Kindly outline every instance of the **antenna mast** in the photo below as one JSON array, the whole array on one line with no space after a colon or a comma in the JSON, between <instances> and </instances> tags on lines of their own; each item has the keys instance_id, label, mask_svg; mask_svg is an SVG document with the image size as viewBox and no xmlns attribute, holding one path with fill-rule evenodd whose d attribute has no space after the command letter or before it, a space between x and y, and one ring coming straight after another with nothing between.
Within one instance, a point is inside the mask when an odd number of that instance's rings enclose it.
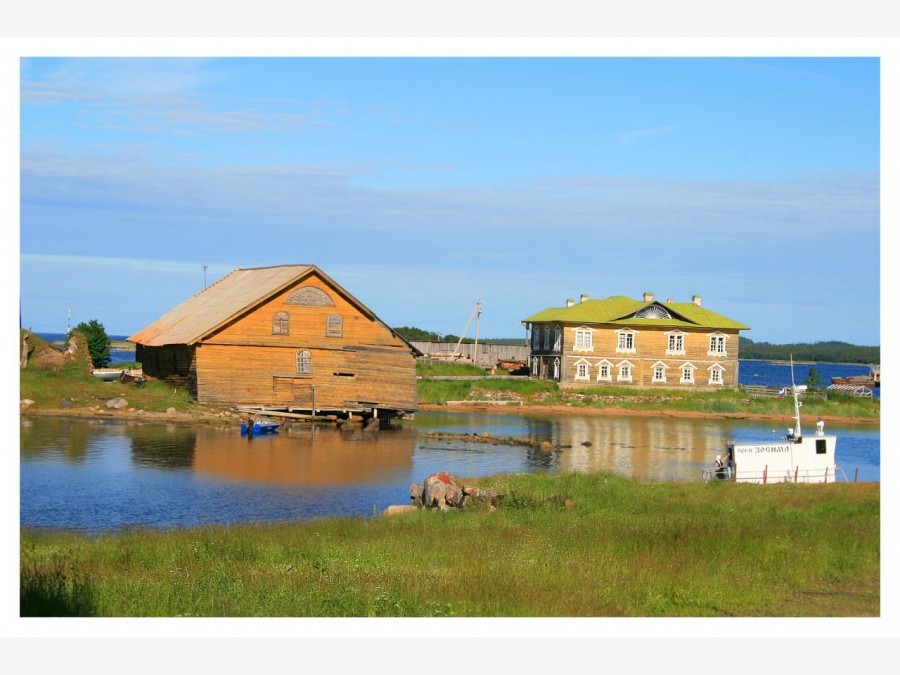
<instances>
[{"instance_id":1,"label":"antenna mast","mask_svg":"<svg viewBox=\"0 0 900 675\"><path fill-rule=\"evenodd\" d=\"M800 410L802 404L799 398L799 393L794 380L793 362L792 353L790 356L790 361L792 385L792 389L795 405L795 415L796 419L795 436L798 439L802 437Z\"/></svg>"}]
</instances>

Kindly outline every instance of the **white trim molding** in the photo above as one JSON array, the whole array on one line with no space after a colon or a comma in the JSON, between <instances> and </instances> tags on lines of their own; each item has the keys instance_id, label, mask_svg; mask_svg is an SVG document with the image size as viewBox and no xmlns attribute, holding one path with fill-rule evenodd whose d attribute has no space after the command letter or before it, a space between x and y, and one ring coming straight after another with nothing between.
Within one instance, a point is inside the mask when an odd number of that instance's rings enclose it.
<instances>
[{"instance_id":1,"label":"white trim molding","mask_svg":"<svg viewBox=\"0 0 900 675\"><path fill-rule=\"evenodd\" d=\"M686 332L676 329L665 333L667 336L667 342L666 355L685 355L685 348Z\"/></svg>"},{"instance_id":2,"label":"white trim molding","mask_svg":"<svg viewBox=\"0 0 900 675\"><path fill-rule=\"evenodd\" d=\"M574 364L575 371L574 380L581 381L590 381L590 372L591 362L584 358L577 360ZM583 375L579 374L583 367L584 373Z\"/></svg>"},{"instance_id":3,"label":"white trim molding","mask_svg":"<svg viewBox=\"0 0 900 675\"><path fill-rule=\"evenodd\" d=\"M666 383L666 371L669 367L662 361L658 361L651 366L653 370L653 374L651 382L656 383ZM661 369L662 376L658 377Z\"/></svg>"},{"instance_id":4,"label":"white trim molding","mask_svg":"<svg viewBox=\"0 0 900 675\"><path fill-rule=\"evenodd\" d=\"M574 352L593 352L593 335L594 329L587 326L579 326L574 329L575 333L575 341L573 349Z\"/></svg>"},{"instance_id":5,"label":"white trim molding","mask_svg":"<svg viewBox=\"0 0 900 675\"><path fill-rule=\"evenodd\" d=\"M616 345L616 353L628 354L632 354L636 353L636 336L639 332L630 328L623 328L615 331L617 336ZM630 341L630 347L628 344Z\"/></svg>"},{"instance_id":6,"label":"white trim molding","mask_svg":"<svg viewBox=\"0 0 900 675\"><path fill-rule=\"evenodd\" d=\"M724 385L724 379L725 367L718 363L715 363L706 369L710 372L708 384L711 385Z\"/></svg>"},{"instance_id":7,"label":"white trim molding","mask_svg":"<svg viewBox=\"0 0 900 675\"><path fill-rule=\"evenodd\" d=\"M680 380L680 384L695 384L696 380L695 376L696 366L689 362L687 362L679 366ZM690 377L688 378L685 377L685 372L689 370Z\"/></svg>"},{"instance_id":8,"label":"white trim molding","mask_svg":"<svg viewBox=\"0 0 900 675\"><path fill-rule=\"evenodd\" d=\"M597 364L598 368L597 375L597 381L601 381L612 382L612 369L613 365L609 360L604 359ZM607 374L603 375L604 368Z\"/></svg>"},{"instance_id":9,"label":"white trim molding","mask_svg":"<svg viewBox=\"0 0 900 675\"><path fill-rule=\"evenodd\" d=\"M727 357L727 342L728 336L720 331L715 331L717 332L707 334L709 339L708 356Z\"/></svg>"},{"instance_id":10,"label":"white trim molding","mask_svg":"<svg viewBox=\"0 0 900 675\"><path fill-rule=\"evenodd\" d=\"M616 381L631 382L633 381L633 375L634 365L627 361L623 361L616 364L619 372ZM626 370L627 368L627 375L625 375Z\"/></svg>"}]
</instances>

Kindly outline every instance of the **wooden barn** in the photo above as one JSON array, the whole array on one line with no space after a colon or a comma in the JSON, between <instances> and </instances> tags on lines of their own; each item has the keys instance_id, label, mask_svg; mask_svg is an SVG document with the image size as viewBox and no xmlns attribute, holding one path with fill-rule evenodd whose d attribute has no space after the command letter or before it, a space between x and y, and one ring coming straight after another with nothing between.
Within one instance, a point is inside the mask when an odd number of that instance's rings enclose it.
<instances>
[{"instance_id":1,"label":"wooden barn","mask_svg":"<svg viewBox=\"0 0 900 675\"><path fill-rule=\"evenodd\" d=\"M583 387L605 385L676 388L737 388L739 379L739 331L750 327L702 307L700 296L694 296L691 302L655 301L652 294L646 292L641 301L621 296L592 301L584 294L578 303L568 299L565 307L548 308L522 321L530 330L530 365L532 377L556 380L563 386Z\"/></svg>"},{"instance_id":2,"label":"wooden barn","mask_svg":"<svg viewBox=\"0 0 900 675\"><path fill-rule=\"evenodd\" d=\"M314 265L286 265L262 268L236 269L128 339L136 344L136 359L142 364L145 377L188 389L199 402L257 407L300 413L335 413L390 418L415 411L416 405L415 349L358 300Z\"/></svg>"}]
</instances>

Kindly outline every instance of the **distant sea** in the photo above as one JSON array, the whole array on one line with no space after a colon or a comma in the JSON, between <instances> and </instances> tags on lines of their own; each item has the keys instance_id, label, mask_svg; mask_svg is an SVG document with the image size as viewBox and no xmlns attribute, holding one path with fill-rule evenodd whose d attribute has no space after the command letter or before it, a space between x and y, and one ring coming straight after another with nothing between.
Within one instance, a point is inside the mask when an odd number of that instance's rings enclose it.
<instances>
[{"instance_id":1,"label":"distant sea","mask_svg":"<svg viewBox=\"0 0 900 675\"><path fill-rule=\"evenodd\" d=\"M782 387L791 385L791 370L788 364L765 361L740 360L739 380L741 384ZM831 377L843 377L868 374L870 366L861 364L840 364L819 362L821 363L794 363L794 381L798 384L803 384L810 371L811 367L815 367L824 387L829 386ZM135 352L131 350L125 351L111 350L112 363L129 363L135 361ZM49 342L61 341L65 340L65 334L53 333L37 333L40 337ZM128 336L110 335L110 339L117 341L126 341ZM880 388L874 388L873 392L876 397L880 397Z\"/></svg>"}]
</instances>

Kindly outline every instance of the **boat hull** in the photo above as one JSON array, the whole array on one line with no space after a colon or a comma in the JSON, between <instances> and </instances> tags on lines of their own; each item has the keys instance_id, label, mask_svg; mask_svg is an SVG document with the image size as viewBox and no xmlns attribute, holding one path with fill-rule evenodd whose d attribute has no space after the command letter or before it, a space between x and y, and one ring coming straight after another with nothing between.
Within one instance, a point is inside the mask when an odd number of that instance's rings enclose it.
<instances>
[{"instance_id":1,"label":"boat hull","mask_svg":"<svg viewBox=\"0 0 900 675\"><path fill-rule=\"evenodd\" d=\"M254 424L248 433L248 425L245 423L241 423L241 435L246 436L250 433L255 436L259 435L275 433L279 424Z\"/></svg>"}]
</instances>

